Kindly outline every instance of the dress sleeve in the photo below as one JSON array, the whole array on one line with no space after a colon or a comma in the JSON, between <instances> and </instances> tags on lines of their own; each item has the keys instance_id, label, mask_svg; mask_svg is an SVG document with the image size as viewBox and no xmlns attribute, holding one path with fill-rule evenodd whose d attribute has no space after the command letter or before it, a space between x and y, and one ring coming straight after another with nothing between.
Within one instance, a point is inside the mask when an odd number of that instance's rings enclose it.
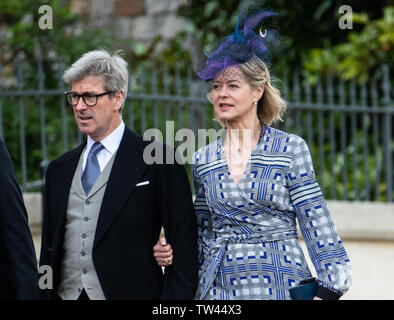
<instances>
[{"instance_id":1,"label":"dress sleeve","mask_svg":"<svg viewBox=\"0 0 394 320\"><path fill-rule=\"evenodd\" d=\"M204 185L200 179L199 175L197 174L196 165L194 165L192 170L193 174L193 179L195 194L195 198L194 207L197 220L198 232L198 240L199 260L199 264L202 265L204 258L204 254L208 247L209 239L213 238L211 213L208 206L205 194L205 190Z\"/></svg>"},{"instance_id":2,"label":"dress sleeve","mask_svg":"<svg viewBox=\"0 0 394 320\"><path fill-rule=\"evenodd\" d=\"M351 286L351 268L350 261L340 238L334 225L322 192L315 176L311 157L309 149L305 141L301 138L297 136L293 136L293 142L292 158L287 179L291 202L295 208L299 226L307 247L312 262L317 272L317 279L319 286L316 295L323 299L337 299L345 293Z\"/></svg>"}]
</instances>

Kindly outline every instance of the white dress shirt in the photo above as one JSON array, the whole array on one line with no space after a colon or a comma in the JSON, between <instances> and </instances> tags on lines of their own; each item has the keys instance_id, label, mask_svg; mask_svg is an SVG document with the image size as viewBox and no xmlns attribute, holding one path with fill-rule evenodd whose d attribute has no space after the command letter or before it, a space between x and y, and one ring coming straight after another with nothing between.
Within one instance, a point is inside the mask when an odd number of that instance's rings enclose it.
<instances>
[{"instance_id":1,"label":"white dress shirt","mask_svg":"<svg viewBox=\"0 0 394 320\"><path fill-rule=\"evenodd\" d=\"M102 140L99 142L105 147L101 151L97 153L97 158L100 168L100 172L102 172L114 153L118 150L121 141L125 130L125 125L123 121L119 125L115 130ZM87 138L87 145L84 152L83 156L83 160L81 176L84 171L86 164L88 155L92 146L95 142L89 135Z\"/></svg>"}]
</instances>

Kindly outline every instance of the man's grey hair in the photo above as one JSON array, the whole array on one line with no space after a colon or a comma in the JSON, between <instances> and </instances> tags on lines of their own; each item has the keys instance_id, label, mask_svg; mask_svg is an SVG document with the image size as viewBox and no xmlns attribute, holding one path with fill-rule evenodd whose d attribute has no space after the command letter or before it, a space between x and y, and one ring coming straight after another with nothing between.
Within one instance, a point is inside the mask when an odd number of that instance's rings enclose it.
<instances>
[{"instance_id":1,"label":"man's grey hair","mask_svg":"<svg viewBox=\"0 0 394 320\"><path fill-rule=\"evenodd\" d=\"M91 51L86 53L79 59L73 63L71 67L64 72L63 79L66 83L70 83L81 80L88 76L102 76L103 80L103 87L105 91L113 91L124 90L124 99L126 99L128 88L128 75L127 62L120 56L121 52L120 50L112 54L103 49L99 50Z\"/></svg>"}]
</instances>

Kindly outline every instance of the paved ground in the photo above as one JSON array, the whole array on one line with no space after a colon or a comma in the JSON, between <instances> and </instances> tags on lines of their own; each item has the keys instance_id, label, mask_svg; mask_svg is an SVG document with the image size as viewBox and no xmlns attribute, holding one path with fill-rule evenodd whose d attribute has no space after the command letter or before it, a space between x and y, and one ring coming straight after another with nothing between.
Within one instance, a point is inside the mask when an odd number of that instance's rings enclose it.
<instances>
[{"instance_id":1,"label":"paved ground","mask_svg":"<svg viewBox=\"0 0 394 320\"><path fill-rule=\"evenodd\" d=\"M394 241L378 242L372 242L348 240L344 239L343 242L350 258L353 269L353 283L352 287L349 291L343 298L345 300L374 300L378 299L387 300L394 300ZM40 240L40 236L35 235L34 239L37 255L39 257ZM306 249L302 242L303 249L305 250L305 256L308 257ZM310 269L314 270L309 260Z\"/></svg>"}]
</instances>

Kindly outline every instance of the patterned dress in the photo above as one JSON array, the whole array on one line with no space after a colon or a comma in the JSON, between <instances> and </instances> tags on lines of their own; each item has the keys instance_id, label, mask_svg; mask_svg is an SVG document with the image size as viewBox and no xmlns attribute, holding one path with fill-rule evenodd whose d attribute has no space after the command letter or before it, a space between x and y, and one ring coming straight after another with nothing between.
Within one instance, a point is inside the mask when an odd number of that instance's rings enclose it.
<instances>
[{"instance_id":1,"label":"patterned dress","mask_svg":"<svg viewBox=\"0 0 394 320\"><path fill-rule=\"evenodd\" d=\"M300 281L312 277L298 240L296 225L296 217L315 269L316 269L318 285L342 296L351 286L351 268L349 259L332 221L324 198L315 176L308 146L301 137L268 127L253 150L241 179L237 185L230 175L221 138L213 143L202 148L194 154L193 177L196 195L195 206L199 230L200 280L195 299L290 299L289 288L298 285Z\"/></svg>"}]
</instances>

